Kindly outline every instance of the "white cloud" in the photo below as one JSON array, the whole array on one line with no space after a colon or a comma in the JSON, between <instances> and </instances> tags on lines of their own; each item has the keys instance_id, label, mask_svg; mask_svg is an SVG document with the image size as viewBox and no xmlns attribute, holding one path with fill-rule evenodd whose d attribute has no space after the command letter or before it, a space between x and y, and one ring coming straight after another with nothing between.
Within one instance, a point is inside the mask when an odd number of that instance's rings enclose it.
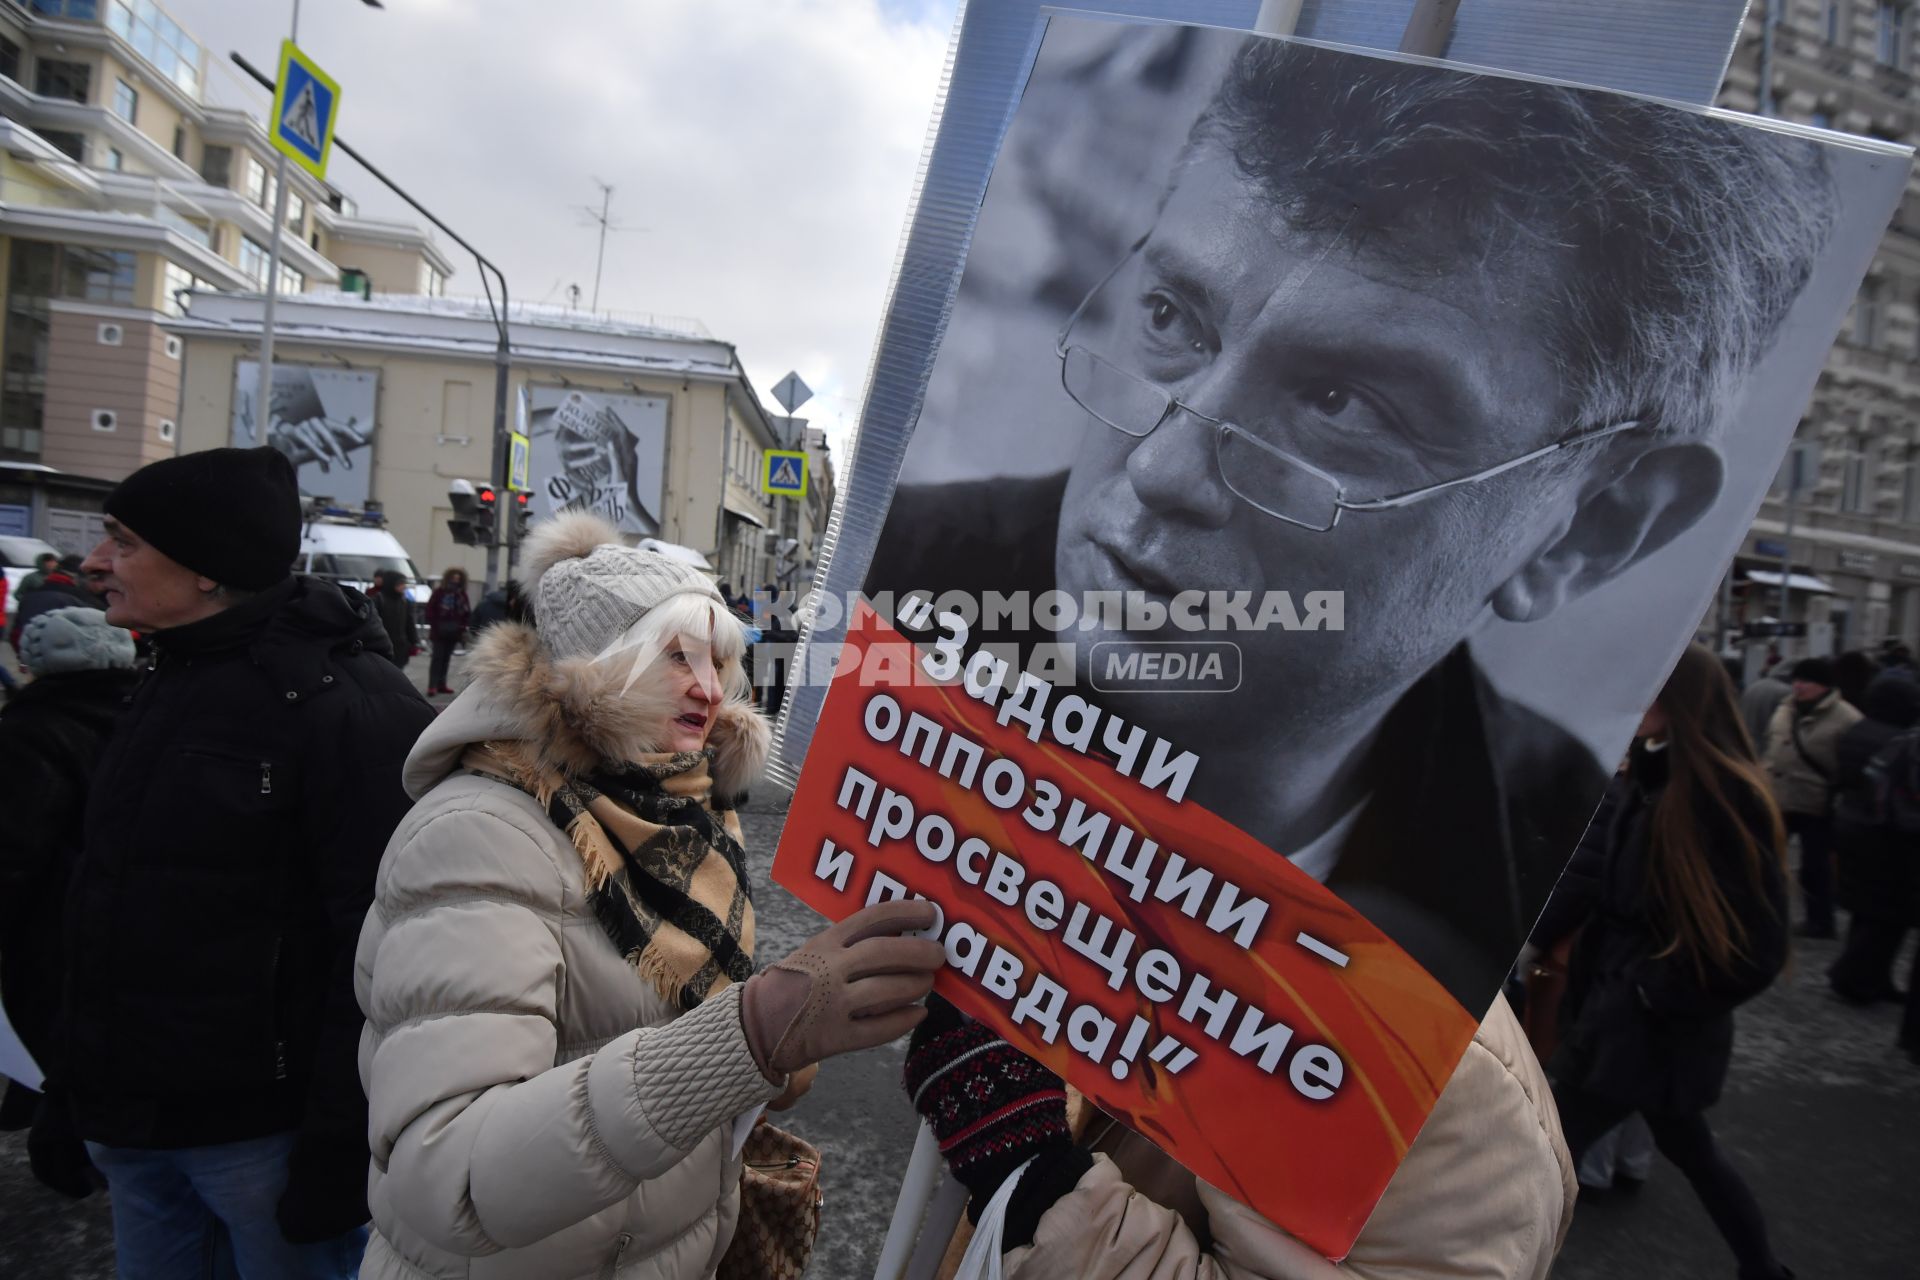
<instances>
[{"instance_id":1,"label":"white cloud","mask_svg":"<svg viewBox=\"0 0 1920 1280\"><path fill-rule=\"evenodd\" d=\"M598 201L594 177L614 185L613 219L634 229L609 236L601 308L699 317L715 335L734 343L762 395L791 367L819 393L800 413L836 433L853 425L953 22L951 0L909 5L862 0L758 0L746 5L681 0L391 0L381 13L346 0L306 0L300 44L343 85L340 133L505 269L517 298L563 302L569 282L592 294L596 230L575 208ZM269 68L291 5L247 0L165 0L220 64L231 49ZM337 151L332 176L368 213L399 216L405 209ZM480 292L471 262L460 262L451 291ZM213 75L213 98L236 102L235 79L221 71Z\"/></svg>"}]
</instances>

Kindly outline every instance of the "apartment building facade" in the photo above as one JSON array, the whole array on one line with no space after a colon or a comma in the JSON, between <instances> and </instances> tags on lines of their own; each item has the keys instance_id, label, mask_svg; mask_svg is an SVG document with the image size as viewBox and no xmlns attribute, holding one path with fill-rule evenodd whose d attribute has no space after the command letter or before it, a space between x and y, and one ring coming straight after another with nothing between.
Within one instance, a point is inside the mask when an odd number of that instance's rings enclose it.
<instances>
[{"instance_id":1,"label":"apartment building facade","mask_svg":"<svg viewBox=\"0 0 1920 1280\"><path fill-rule=\"evenodd\" d=\"M1808 624L1808 635L1778 645L1787 654L1874 647L1891 638L1920 648L1920 174L1914 174L1795 435L1806 482L1793 501L1791 537L1784 472L1747 536L1712 624L1727 630L1780 615L1782 570L1786 569L1786 620ZM1720 100L1727 107L1898 142L1920 144L1920 97L1916 97L1915 72L1920 66L1920 6L1905 0L1757 0L1750 10Z\"/></svg>"},{"instance_id":2,"label":"apartment building facade","mask_svg":"<svg viewBox=\"0 0 1920 1280\"><path fill-rule=\"evenodd\" d=\"M0 510L63 544L77 538L70 504L88 504L85 494L62 491L58 477L69 474L111 481L180 448L181 345L161 325L194 290L258 291L264 289L275 205L274 156L261 123L248 111L211 104L205 92L211 54L153 0L0 0L0 294L7 302L0 332L0 463L13 463L0 478ZM379 292L439 294L455 267L421 228L362 216L340 191L292 167L277 289L287 294L351 284Z\"/></svg>"}]
</instances>

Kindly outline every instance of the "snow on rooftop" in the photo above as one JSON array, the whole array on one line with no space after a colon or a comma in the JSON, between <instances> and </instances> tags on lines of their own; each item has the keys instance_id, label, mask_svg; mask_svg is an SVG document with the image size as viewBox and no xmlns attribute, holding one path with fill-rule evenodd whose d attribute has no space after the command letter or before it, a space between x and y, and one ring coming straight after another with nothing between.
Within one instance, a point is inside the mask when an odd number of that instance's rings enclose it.
<instances>
[{"instance_id":1,"label":"snow on rooftop","mask_svg":"<svg viewBox=\"0 0 1920 1280\"><path fill-rule=\"evenodd\" d=\"M315 292L282 297L275 327L281 338L311 343L491 357L498 339L485 299L382 294L368 300L355 293ZM513 348L517 357L564 364L652 373L743 376L732 347L711 337L638 324L615 317L592 316L565 308L514 305L511 310ZM174 332L230 333L243 337L257 333L263 300L260 294L195 292L186 316L165 322Z\"/></svg>"},{"instance_id":2,"label":"snow on rooftop","mask_svg":"<svg viewBox=\"0 0 1920 1280\"><path fill-rule=\"evenodd\" d=\"M712 341L714 336L698 318L647 313L606 312L590 313L553 304L513 302L509 309L511 323L622 336L688 338ZM356 293L318 291L282 296L281 304L343 305L403 313L492 321L488 300L482 297L406 295L379 293L366 300Z\"/></svg>"}]
</instances>

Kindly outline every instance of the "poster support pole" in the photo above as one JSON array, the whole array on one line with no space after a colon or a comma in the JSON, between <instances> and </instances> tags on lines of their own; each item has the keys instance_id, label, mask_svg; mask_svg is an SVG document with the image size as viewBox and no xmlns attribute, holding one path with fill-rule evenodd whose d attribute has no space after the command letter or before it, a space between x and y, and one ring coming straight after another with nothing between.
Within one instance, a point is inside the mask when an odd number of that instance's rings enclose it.
<instances>
[{"instance_id":1,"label":"poster support pole","mask_svg":"<svg viewBox=\"0 0 1920 1280\"><path fill-rule=\"evenodd\" d=\"M1399 52L1436 58L1443 55L1452 31L1460 0L1417 0L1399 45Z\"/></svg>"}]
</instances>

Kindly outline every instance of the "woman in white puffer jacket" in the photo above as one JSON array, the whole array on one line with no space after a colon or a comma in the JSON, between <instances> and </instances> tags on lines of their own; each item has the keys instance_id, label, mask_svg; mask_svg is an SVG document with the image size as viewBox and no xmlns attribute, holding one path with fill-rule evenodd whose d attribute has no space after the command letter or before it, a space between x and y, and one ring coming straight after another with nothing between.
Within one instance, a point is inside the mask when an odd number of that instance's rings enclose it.
<instances>
[{"instance_id":1,"label":"woman in white puffer jacket","mask_svg":"<svg viewBox=\"0 0 1920 1280\"><path fill-rule=\"evenodd\" d=\"M792 1102L822 1057L886 1042L913 1026L944 952L935 942L895 935L933 924L927 903L887 903L835 925L772 970L752 973L753 915L733 807L764 760L769 731L745 697L742 629L704 576L664 557L622 546L604 520L574 513L544 524L526 548L534 623L490 627L472 655L472 683L416 743L404 779L418 802L387 847L357 954L356 993L366 1016L360 1071L370 1100L374 1228L364 1278L710 1277L727 1249L739 1210L735 1123L763 1104Z\"/></svg>"}]
</instances>

